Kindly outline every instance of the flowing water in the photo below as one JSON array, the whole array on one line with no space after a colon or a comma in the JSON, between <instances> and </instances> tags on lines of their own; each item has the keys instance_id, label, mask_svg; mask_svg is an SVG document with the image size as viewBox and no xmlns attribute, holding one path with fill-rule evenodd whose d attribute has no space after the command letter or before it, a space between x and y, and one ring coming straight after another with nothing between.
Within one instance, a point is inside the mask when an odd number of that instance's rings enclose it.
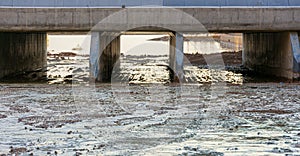
<instances>
[{"instance_id":1,"label":"flowing water","mask_svg":"<svg viewBox=\"0 0 300 156\"><path fill-rule=\"evenodd\" d=\"M189 66L185 66L186 82L178 84L169 83L168 72L166 66L167 56L162 56L141 58L130 56L121 58L121 69L113 78L113 83L95 84L88 82L88 58L69 60L49 61L48 84L38 83L28 83L24 84L4 83L0 84L0 154L9 155L209 155L213 156L224 155L300 155L300 83L281 83L277 82L261 83L244 83L242 75L219 69L206 69Z\"/></svg>"}]
</instances>

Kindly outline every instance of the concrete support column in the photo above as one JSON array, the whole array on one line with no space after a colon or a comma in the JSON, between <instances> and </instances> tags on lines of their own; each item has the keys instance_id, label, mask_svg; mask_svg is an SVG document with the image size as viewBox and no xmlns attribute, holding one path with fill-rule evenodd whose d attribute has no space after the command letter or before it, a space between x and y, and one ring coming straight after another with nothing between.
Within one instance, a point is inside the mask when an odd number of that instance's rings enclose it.
<instances>
[{"instance_id":1,"label":"concrete support column","mask_svg":"<svg viewBox=\"0 0 300 156\"><path fill-rule=\"evenodd\" d=\"M93 32L91 33L91 37L90 54L90 63L89 61L90 67L90 77L91 81L93 81L97 80L99 73L99 67L100 51L100 37L101 33L97 32Z\"/></svg>"},{"instance_id":2,"label":"concrete support column","mask_svg":"<svg viewBox=\"0 0 300 156\"><path fill-rule=\"evenodd\" d=\"M182 81L184 78L184 70L183 72L184 58L183 48L184 42L183 35L176 32L170 35L170 47L169 60L170 74L170 78L172 82L182 82Z\"/></svg>"},{"instance_id":3,"label":"concrete support column","mask_svg":"<svg viewBox=\"0 0 300 156\"><path fill-rule=\"evenodd\" d=\"M293 79L295 73L294 71L295 67L294 61L295 61L292 48L291 33L287 32L280 32L276 33L243 33L243 44L244 48L243 55L243 62L244 66L266 75L272 75L289 79Z\"/></svg>"},{"instance_id":4,"label":"concrete support column","mask_svg":"<svg viewBox=\"0 0 300 156\"><path fill-rule=\"evenodd\" d=\"M117 71L119 67L119 63L118 62L120 55L120 34L118 33L104 32L92 32L91 48L90 55L90 71L91 79L100 82L109 82L111 81L111 77L114 70Z\"/></svg>"},{"instance_id":5,"label":"concrete support column","mask_svg":"<svg viewBox=\"0 0 300 156\"><path fill-rule=\"evenodd\" d=\"M46 56L47 46L47 34L44 32L39 33L39 32L22 33L8 32L1 32L0 35L0 79L7 76L11 77L16 76L27 74L28 77L24 78L32 79L36 79L43 76L43 72L46 67L46 60L47 54ZM41 72L35 72L39 70ZM30 74L33 73L35 74Z\"/></svg>"},{"instance_id":6,"label":"concrete support column","mask_svg":"<svg viewBox=\"0 0 300 156\"><path fill-rule=\"evenodd\" d=\"M300 76L300 51L299 34L296 32L291 32L290 35L292 50L294 60L292 61L294 62L293 66L294 74L294 78L299 78Z\"/></svg>"}]
</instances>

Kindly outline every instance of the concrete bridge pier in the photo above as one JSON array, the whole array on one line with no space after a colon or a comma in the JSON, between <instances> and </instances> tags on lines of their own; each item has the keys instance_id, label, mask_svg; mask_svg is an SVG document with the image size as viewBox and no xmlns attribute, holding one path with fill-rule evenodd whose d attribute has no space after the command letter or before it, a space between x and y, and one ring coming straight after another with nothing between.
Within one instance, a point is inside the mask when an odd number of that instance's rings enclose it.
<instances>
[{"instance_id":1,"label":"concrete bridge pier","mask_svg":"<svg viewBox=\"0 0 300 156\"><path fill-rule=\"evenodd\" d=\"M243 44L244 48L243 55L243 62L244 66L254 70L265 75L271 75L285 78L290 79L297 78L299 77L300 53L299 41L297 33L289 32L271 32L273 33L262 32L258 33L254 32L249 33L243 33Z\"/></svg>"},{"instance_id":2,"label":"concrete bridge pier","mask_svg":"<svg viewBox=\"0 0 300 156\"><path fill-rule=\"evenodd\" d=\"M112 75L113 71L115 71L119 70L119 65L120 65L118 61L120 56L120 33L108 32L92 32L91 35L91 40L90 61L90 73L92 81L103 82L110 82L111 80Z\"/></svg>"},{"instance_id":3,"label":"concrete bridge pier","mask_svg":"<svg viewBox=\"0 0 300 156\"><path fill-rule=\"evenodd\" d=\"M184 72L183 68L184 62L184 57L183 48L184 42L183 35L179 33L175 32L170 35L170 45L169 58L170 76L171 82L182 82L182 81L184 78Z\"/></svg>"},{"instance_id":4,"label":"concrete bridge pier","mask_svg":"<svg viewBox=\"0 0 300 156\"><path fill-rule=\"evenodd\" d=\"M300 45L299 34L296 32L291 32L290 35L291 43L291 47L293 55L293 64L294 78L300 78Z\"/></svg>"},{"instance_id":5,"label":"concrete bridge pier","mask_svg":"<svg viewBox=\"0 0 300 156\"><path fill-rule=\"evenodd\" d=\"M31 79L35 79L39 78L43 76L43 70L46 66L47 62L46 63L47 40L47 36L46 32L1 32L0 35L0 78L8 76L13 76L27 74L25 78ZM33 72L35 71L41 71L39 72Z\"/></svg>"}]
</instances>

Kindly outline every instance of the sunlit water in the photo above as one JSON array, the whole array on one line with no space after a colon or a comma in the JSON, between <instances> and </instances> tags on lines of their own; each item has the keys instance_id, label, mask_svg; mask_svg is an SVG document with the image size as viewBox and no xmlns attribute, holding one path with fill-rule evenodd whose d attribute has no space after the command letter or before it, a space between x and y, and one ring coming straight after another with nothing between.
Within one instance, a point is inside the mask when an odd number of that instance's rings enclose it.
<instances>
[{"instance_id":1,"label":"sunlit water","mask_svg":"<svg viewBox=\"0 0 300 156\"><path fill-rule=\"evenodd\" d=\"M49 75L51 85L47 84L0 84L0 154L18 153L28 155L32 153L36 155L133 155L300 155L300 84L272 83L250 83L242 84L242 75L216 69L200 69L196 67L189 66L185 68L188 81L180 84L169 83L168 73L165 66L167 57L163 56L154 59L149 58L137 59L133 57L121 60L120 76L114 79L124 78L122 83L117 82L102 84L94 84L88 83L88 59L68 60L49 62Z\"/></svg>"},{"instance_id":2,"label":"sunlit water","mask_svg":"<svg viewBox=\"0 0 300 156\"><path fill-rule=\"evenodd\" d=\"M116 67L114 70L112 78L112 82L124 81L132 84L155 83L161 83L165 84L170 83L168 64L169 59L168 55L146 56L137 56L133 55L131 56L124 56L120 58L120 70ZM88 83L89 79L89 57L78 57L70 60L48 60L48 76L50 84L55 83L69 83L73 81L73 83ZM221 68L213 67L205 68L194 66L187 62L184 67L185 77L182 81L189 83L211 83L224 82L234 84L243 84L243 78L242 74L230 72L225 70L225 67Z\"/></svg>"}]
</instances>

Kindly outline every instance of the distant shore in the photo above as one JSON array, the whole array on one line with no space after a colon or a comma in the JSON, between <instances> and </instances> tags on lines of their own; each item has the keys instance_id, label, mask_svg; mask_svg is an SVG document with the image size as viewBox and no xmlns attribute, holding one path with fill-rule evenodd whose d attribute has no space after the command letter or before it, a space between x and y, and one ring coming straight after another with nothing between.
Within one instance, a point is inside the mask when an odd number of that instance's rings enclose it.
<instances>
[{"instance_id":1,"label":"distant shore","mask_svg":"<svg viewBox=\"0 0 300 156\"><path fill-rule=\"evenodd\" d=\"M185 58L186 56L187 60L185 60L185 63L189 63L193 65L207 65L211 63L213 64L214 62L219 61L220 61L221 57L221 55L225 66L238 66L242 65L242 51L237 51L239 52L226 52L210 54L185 54ZM211 61L208 63L207 59Z\"/></svg>"}]
</instances>

